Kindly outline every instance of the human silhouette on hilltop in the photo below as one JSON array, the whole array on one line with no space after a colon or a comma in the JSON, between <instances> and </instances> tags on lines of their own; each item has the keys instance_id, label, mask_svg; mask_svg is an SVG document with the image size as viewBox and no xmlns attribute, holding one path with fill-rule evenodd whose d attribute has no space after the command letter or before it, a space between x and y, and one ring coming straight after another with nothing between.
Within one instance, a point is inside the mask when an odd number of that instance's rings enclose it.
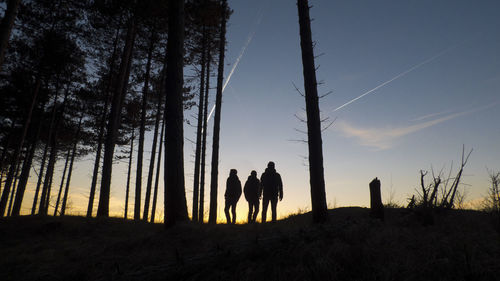
<instances>
[{"instance_id":1,"label":"human silhouette on hilltop","mask_svg":"<svg viewBox=\"0 0 500 281\"><path fill-rule=\"evenodd\" d=\"M252 171L246 182L244 186L244 192L245 198L248 202L249 207L248 218L248 223L255 223L259 210L259 202L262 195L262 189L260 181L257 177L257 171Z\"/></svg>"},{"instance_id":2,"label":"human silhouette on hilltop","mask_svg":"<svg viewBox=\"0 0 500 281\"><path fill-rule=\"evenodd\" d=\"M235 224L236 220L236 205L242 193L241 183L237 175L237 169L231 169L230 174L228 178L226 183L225 200L225 207L224 211L226 216L227 224ZM231 207L232 221L229 211Z\"/></svg>"},{"instance_id":3,"label":"human silhouette on hilltop","mask_svg":"<svg viewBox=\"0 0 500 281\"><path fill-rule=\"evenodd\" d=\"M269 202L271 202L272 222L276 221L276 211L278 199L281 201L283 197L283 187L282 180L280 174L276 172L274 162L270 161L265 171L261 176L261 183L263 191L262 221L262 223L266 223L266 215Z\"/></svg>"}]
</instances>

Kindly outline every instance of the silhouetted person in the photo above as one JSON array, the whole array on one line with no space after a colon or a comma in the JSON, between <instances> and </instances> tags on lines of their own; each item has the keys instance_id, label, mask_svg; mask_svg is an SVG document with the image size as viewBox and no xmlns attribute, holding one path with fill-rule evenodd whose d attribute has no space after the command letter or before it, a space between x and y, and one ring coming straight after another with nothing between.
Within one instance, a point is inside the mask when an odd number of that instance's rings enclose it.
<instances>
[{"instance_id":1,"label":"silhouetted person","mask_svg":"<svg viewBox=\"0 0 500 281\"><path fill-rule=\"evenodd\" d=\"M257 177L257 171L252 171L246 182L244 186L244 192L245 198L248 202L249 207L248 218L248 223L252 223L255 222L259 211L259 201L261 197L262 193L262 188L259 180Z\"/></svg>"},{"instance_id":2,"label":"silhouetted person","mask_svg":"<svg viewBox=\"0 0 500 281\"><path fill-rule=\"evenodd\" d=\"M241 183L237 175L237 169L231 169L230 174L228 178L226 183L225 202L225 209L224 209L227 221L227 224L236 222L236 205L240 197L242 192ZM231 208L232 218L232 222L230 216L229 209Z\"/></svg>"},{"instance_id":3,"label":"silhouetted person","mask_svg":"<svg viewBox=\"0 0 500 281\"><path fill-rule=\"evenodd\" d=\"M269 162L267 167L265 171L261 176L261 183L263 190L263 196L262 219L262 223L266 223L266 215L269 202L271 202L272 220L273 222L276 221L276 210L278 199L281 201L283 197L283 187L281 178L280 174L276 172L274 162Z\"/></svg>"}]
</instances>

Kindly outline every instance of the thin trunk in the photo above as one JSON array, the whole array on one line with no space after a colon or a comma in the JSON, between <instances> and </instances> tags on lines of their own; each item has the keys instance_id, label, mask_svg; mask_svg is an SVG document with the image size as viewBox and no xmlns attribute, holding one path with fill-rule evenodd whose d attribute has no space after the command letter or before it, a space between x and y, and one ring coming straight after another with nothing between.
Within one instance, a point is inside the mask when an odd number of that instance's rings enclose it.
<instances>
[{"instance_id":1,"label":"thin trunk","mask_svg":"<svg viewBox=\"0 0 500 281\"><path fill-rule=\"evenodd\" d=\"M104 95L105 95L105 101L101 115L101 118L99 126L99 131L97 143L96 155L94 165L88 205L87 210L87 217L92 217L97 181L100 163L102 150L105 127L108 113L109 102L110 98L110 93L113 82L113 78L114 68L115 63L117 54L117 47L119 38L120 24L117 29L113 46L113 51L109 61L109 72L108 81Z\"/></svg>"},{"instance_id":2,"label":"thin trunk","mask_svg":"<svg viewBox=\"0 0 500 281\"><path fill-rule=\"evenodd\" d=\"M225 47L226 39L226 19L227 1L223 0L223 9L220 30L220 37L218 70L216 99L214 121L213 139L212 148L211 171L210 198L209 223L214 224L216 223L217 215L217 199L218 177L219 147L220 125L223 84L224 64Z\"/></svg>"},{"instance_id":3,"label":"thin trunk","mask_svg":"<svg viewBox=\"0 0 500 281\"><path fill-rule=\"evenodd\" d=\"M13 162L12 160L13 165L10 166L9 171L5 185L0 200L0 217L3 217L7 206L7 200L8 200L14 174L14 170L16 167L19 160L20 154L31 120L32 115L37 99L41 82L41 81L38 75L37 77L31 103L29 108L27 114L23 128L22 133L18 141L18 145L17 145L13 155Z\"/></svg>"},{"instance_id":4,"label":"thin trunk","mask_svg":"<svg viewBox=\"0 0 500 281\"><path fill-rule=\"evenodd\" d=\"M33 216L36 212L36 210L38 202L38 198L40 190L41 184L42 184L45 167L49 144L47 142L44 148L43 156L42 157L40 167L37 184L34 197L31 213Z\"/></svg>"},{"instance_id":5,"label":"thin trunk","mask_svg":"<svg viewBox=\"0 0 500 281\"><path fill-rule=\"evenodd\" d=\"M29 176L30 171L36 148L36 140L34 140L23 164L15 198L12 213L13 216L16 216L20 214L20 210L25 190Z\"/></svg>"},{"instance_id":6,"label":"thin trunk","mask_svg":"<svg viewBox=\"0 0 500 281\"><path fill-rule=\"evenodd\" d=\"M198 110L197 133L196 140L194 172L193 195L192 218L193 221L198 221L198 216L199 210L198 205L199 191L200 165L202 133L203 120L202 115L203 115L205 87L205 79L206 57L206 37L205 26L203 26L203 34L201 63L200 86L199 97Z\"/></svg>"},{"instance_id":7,"label":"thin trunk","mask_svg":"<svg viewBox=\"0 0 500 281\"><path fill-rule=\"evenodd\" d=\"M161 159L163 144L164 140L163 139L165 127L165 123L163 120L161 129L159 145L158 159L157 166L156 175L152 205L151 222L154 223L156 210L157 200L158 189L159 183L160 173Z\"/></svg>"},{"instance_id":8,"label":"thin trunk","mask_svg":"<svg viewBox=\"0 0 500 281\"><path fill-rule=\"evenodd\" d=\"M201 172L200 187L199 220L202 224L204 221L204 203L205 181L206 155L207 130L208 119L208 101L210 85L210 68L211 58L209 53L209 57L207 63L206 89L204 97L204 105L202 117L203 121L202 136L201 161Z\"/></svg>"},{"instance_id":9,"label":"thin trunk","mask_svg":"<svg viewBox=\"0 0 500 281\"><path fill-rule=\"evenodd\" d=\"M54 212L54 216L57 216L57 212L59 207L59 203L60 201L65 179L69 161L70 159L71 154L71 150L69 149L68 149L65 161L62 178L61 179L60 185L57 198L55 207Z\"/></svg>"},{"instance_id":10,"label":"thin trunk","mask_svg":"<svg viewBox=\"0 0 500 281\"><path fill-rule=\"evenodd\" d=\"M8 44L11 33L12 28L14 24L18 9L21 0L8 0L7 5L4 16L0 23L0 71L4 61L5 54Z\"/></svg>"},{"instance_id":11,"label":"thin trunk","mask_svg":"<svg viewBox=\"0 0 500 281\"><path fill-rule=\"evenodd\" d=\"M184 166L183 143L184 139L183 130L183 70L184 48L184 0L171 0L169 4L170 11L168 21L167 63L166 80L166 104L165 108L166 116L165 120L166 124L165 159L164 175L165 189L164 197L165 227L173 226L178 221L183 221L188 220L187 206L185 192Z\"/></svg>"},{"instance_id":12,"label":"thin trunk","mask_svg":"<svg viewBox=\"0 0 500 281\"><path fill-rule=\"evenodd\" d=\"M45 182L43 179L45 168L45 163L48 151L50 146L56 118L56 112L57 106L56 106L59 93L58 81L56 84L56 92L54 98L53 106L49 125L48 136L45 146L38 180L37 185L33 206L32 211L32 215L36 213L37 204L40 187L42 187L42 192L40 196L40 201L38 209L39 214L44 203L45 198L47 189L45 189L46 185L47 175L45 175ZM43 180L43 187L41 185Z\"/></svg>"},{"instance_id":13,"label":"thin trunk","mask_svg":"<svg viewBox=\"0 0 500 281\"><path fill-rule=\"evenodd\" d=\"M31 147L30 151L28 155L28 162L24 163L20 177L19 184L17 190L12 213L13 216L17 216L19 215L25 191L30 174L31 169L38 142L41 132L43 120L42 116L45 106L45 102L41 107L39 118L37 126L36 132L31 142ZM35 195L38 196L38 194Z\"/></svg>"},{"instance_id":14,"label":"thin trunk","mask_svg":"<svg viewBox=\"0 0 500 281\"><path fill-rule=\"evenodd\" d=\"M67 204L67 201L69 190L71 179L73 168L75 158L77 149L77 145L79 140L81 130L81 126L83 118L81 116L80 119L73 145L72 153L69 167L68 176L66 182L66 184L62 203L61 210L61 216L64 216Z\"/></svg>"},{"instance_id":15,"label":"thin trunk","mask_svg":"<svg viewBox=\"0 0 500 281\"><path fill-rule=\"evenodd\" d=\"M19 171L21 166L21 162L20 160L18 164L17 165L14 180L14 182L12 186L12 191L10 197L8 208L7 216L11 216L12 211L12 207L14 199L14 195L16 191L16 185L19 178ZM27 160L25 159L26 160L22 162L24 162Z\"/></svg>"},{"instance_id":16,"label":"thin trunk","mask_svg":"<svg viewBox=\"0 0 500 281\"><path fill-rule=\"evenodd\" d=\"M65 109L69 94L69 90L70 86L68 84L65 92L63 101L54 126L54 130L50 132L49 136L49 140L51 147L51 151L47 168L46 177L42 191L42 198L40 202L40 208L39 213L43 215L47 215L50 199L54 173L55 166L57 161L58 145L57 138L61 123L63 119Z\"/></svg>"},{"instance_id":17,"label":"thin trunk","mask_svg":"<svg viewBox=\"0 0 500 281\"><path fill-rule=\"evenodd\" d=\"M160 89L159 93L155 123L153 140L151 156L150 160L148 176L147 185L147 190L144 211L143 220L148 221L149 217L149 197L148 192L151 193L153 177L155 162L156 154L156 150L158 143L158 135L160 124L161 116L162 118L161 106L163 98L163 91ZM161 143L160 146L161 148Z\"/></svg>"},{"instance_id":18,"label":"thin trunk","mask_svg":"<svg viewBox=\"0 0 500 281\"><path fill-rule=\"evenodd\" d=\"M321 126L320 112L318 103L317 84L315 69L313 47L311 32L308 0L298 0L297 4L298 8L300 31L302 58L306 106L308 135L309 161L311 195L313 219L314 222L324 222L327 218L327 210L324 175L322 147Z\"/></svg>"},{"instance_id":19,"label":"thin trunk","mask_svg":"<svg viewBox=\"0 0 500 281\"><path fill-rule=\"evenodd\" d=\"M47 215L48 211L48 208L50 200L50 195L51 189L54 170L55 164L57 160L57 149L56 142L52 140L51 145L51 150L47 167L46 174L43 187L42 189L42 193L40 201L39 212L37 212L41 215Z\"/></svg>"},{"instance_id":20,"label":"thin trunk","mask_svg":"<svg viewBox=\"0 0 500 281\"><path fill-rule=\"evenodd\" d=\"M127 32L125 45L123 50L116 90L113 96L111 107L110 117L107 125L103 163L100 195L97 216L104 217L109 217L109 208L110 190L112 170L112 164L114 156L114 150L121 119L121 111L124 99L126 94L132 61L132 53L135 40L136 30L136 19L134 15L130 20Z\"/></svg>"},{"instance_id":21,"label":"thin trunk","mask_svg":"<svg viewBox=\"0 0 500 281\"><path fill-rule=\"evenodd\" d=\"M8 134L7 139L3 139L5 140L5 142L0 159L0 192L2 189L2 185L4 174L3 170L4 172L3 166L4 168L4 162L7 155L8 149L11 143L12 137L12 129L14 128L15 122L16 121L12 121L11 128L11 133Z\"/></svg>"},{"instance_id":22,"label":"thin trunk","mask_svg":"<svg viewBox=\"0 0 500 281\"><path fill-rule=\"evenodd\" d=\"M134 207L134 220L140 220L141 198L142 186L143 158L145 134L146 113L147 109L147 99L149 84L151 64L154 47L155 36L155 32L153 29L151 36L149 45L147 62L146 67L145 79L143 89L142 104L139 141L136 174L135 204ZM144 213L146 216L145 220L147 221L147 216L148 212L151 189L146 190L145 206Z\"/></svg>"},{"instance_id":23,"label":"thin trunk","mask_svg":"<svg viewBox=\"0 0 500 281\"><path fill-rule=\"evenodd\" d=\"M131 172L133 153L134 141L135 135L134 137L135 130L136 129L132 128L131 140L131 144L130 148L129 157L128 170L127 175L126 194L125 202L124 219L127 219L128 217L128 207L130 183Z\"/></svg>"}]
</instances>

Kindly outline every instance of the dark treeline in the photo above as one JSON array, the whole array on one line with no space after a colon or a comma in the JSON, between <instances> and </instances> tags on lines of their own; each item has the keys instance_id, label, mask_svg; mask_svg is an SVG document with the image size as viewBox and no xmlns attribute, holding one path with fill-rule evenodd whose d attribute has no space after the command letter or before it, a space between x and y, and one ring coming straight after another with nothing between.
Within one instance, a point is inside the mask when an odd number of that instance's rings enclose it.
<instances>
[{"instance_id":1,"label":"dark treeline","mask_svg":"<svg viewBox=\"0 0 500 281\"><path fill-rule=\"evenodd\" d=\"M173 0L168 1L104 0L83 1L69 0L24 0L20 1L8 1L0 27L0 193L0 216L19 215L22 207L31 214L48 215L64 215L67 211L73 171L83 157L93 160L88 196L87 216L109 216L109 205L114 164L121 160L128 163L129 169L126 189L125 218L129 216L129 201L133 204L133 218L137 220L154 221L157 211L158 190L161 186L160 163L164 160L165 194L165 220L169 225L188 218L183 165L183 110L198 106L195 169L195 181L193 189L193 221L203 221L204 207L205 162L207 131L207 115L210 90L210 78L216 74L212 69L218 69L217 100L222 93L222 78L225 42L225 24L231 12L224 1L214 0L193 1ZM32 202L23 201L27 188L33 188L34 198ZM152 137L152 147L146 147L146 134L149 130ZM194 74L184 81L184 69L188 69ZM129 180L135 170L135 183ZM26 186L31 177L34 186ZM130 192L134 194L134 201L129 200ZM63 167L60 174L55 167Z\"/></svg>"},{"instance_id":2,"label":"dark treeline","mask_svg":"<svg viewBox=\"0 0 500 281\"><path fill-rule=\"evenodd\" d=\"M157 206L161 161L164 161L164 220L167 227L188 218L184 164L184 110L197 106L194 158L194 175L191 212L193 221L205 222L205 198L208 110L210 94L215 101L210 177L208 223L216 223L217 214L219 145L227 21L232 13L225 0L31 0L17 1L7 1L0 27L0 216L20 216L22 205L32 215L49 215L49 207L54 216L66 214L75 163L84 158L93 160L88 195L87 216L109 217L113 165L120 161L128 163L125 197L124 219L129 217L129 203L133 204L133 219L154 222ZM308 0L297 0L298 8L307 116L311 194L314 222L321 222L327 219L322 151L321 128ZM33 202L24 200L29 178L35 179ZM152 136L152 147L146 147L146 131ZM211 93L211 77L216 77L215 93ZM184 80L185 69L191 74ZM135 170L135 182L130 181ZM55 167L63 167L60 174Z\"/></svg>"}]
</instances>

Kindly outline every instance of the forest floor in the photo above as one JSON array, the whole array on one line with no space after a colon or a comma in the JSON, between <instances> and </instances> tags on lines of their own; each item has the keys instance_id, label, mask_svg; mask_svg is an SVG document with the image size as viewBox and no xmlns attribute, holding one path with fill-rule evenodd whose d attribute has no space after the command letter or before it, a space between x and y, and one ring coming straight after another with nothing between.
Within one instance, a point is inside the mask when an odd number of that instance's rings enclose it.
<instances>
[{"instance_id":1,"label":"forest floor","mask_svg":"<svg viewBox=\"0 0 500 281\"><path fill-rule=\"evenodd\" d=\"M500 236L496 228L495 219L486 213L471 211L454 211L442 212L434 215L434 224L425 226L419 213L403 209L386 209L386 222L370 219L368 209L355 207L330 209L328 222L320 225L312 225L310 213L291 216L275 223L243 225L203 225L192 223L184 223L166 230L163 225L113 219L89 219L82 217L30 217L4 218L0 220L0 280L253 280L497 280L500 275Z\"/></svg>"}]
</instances>

